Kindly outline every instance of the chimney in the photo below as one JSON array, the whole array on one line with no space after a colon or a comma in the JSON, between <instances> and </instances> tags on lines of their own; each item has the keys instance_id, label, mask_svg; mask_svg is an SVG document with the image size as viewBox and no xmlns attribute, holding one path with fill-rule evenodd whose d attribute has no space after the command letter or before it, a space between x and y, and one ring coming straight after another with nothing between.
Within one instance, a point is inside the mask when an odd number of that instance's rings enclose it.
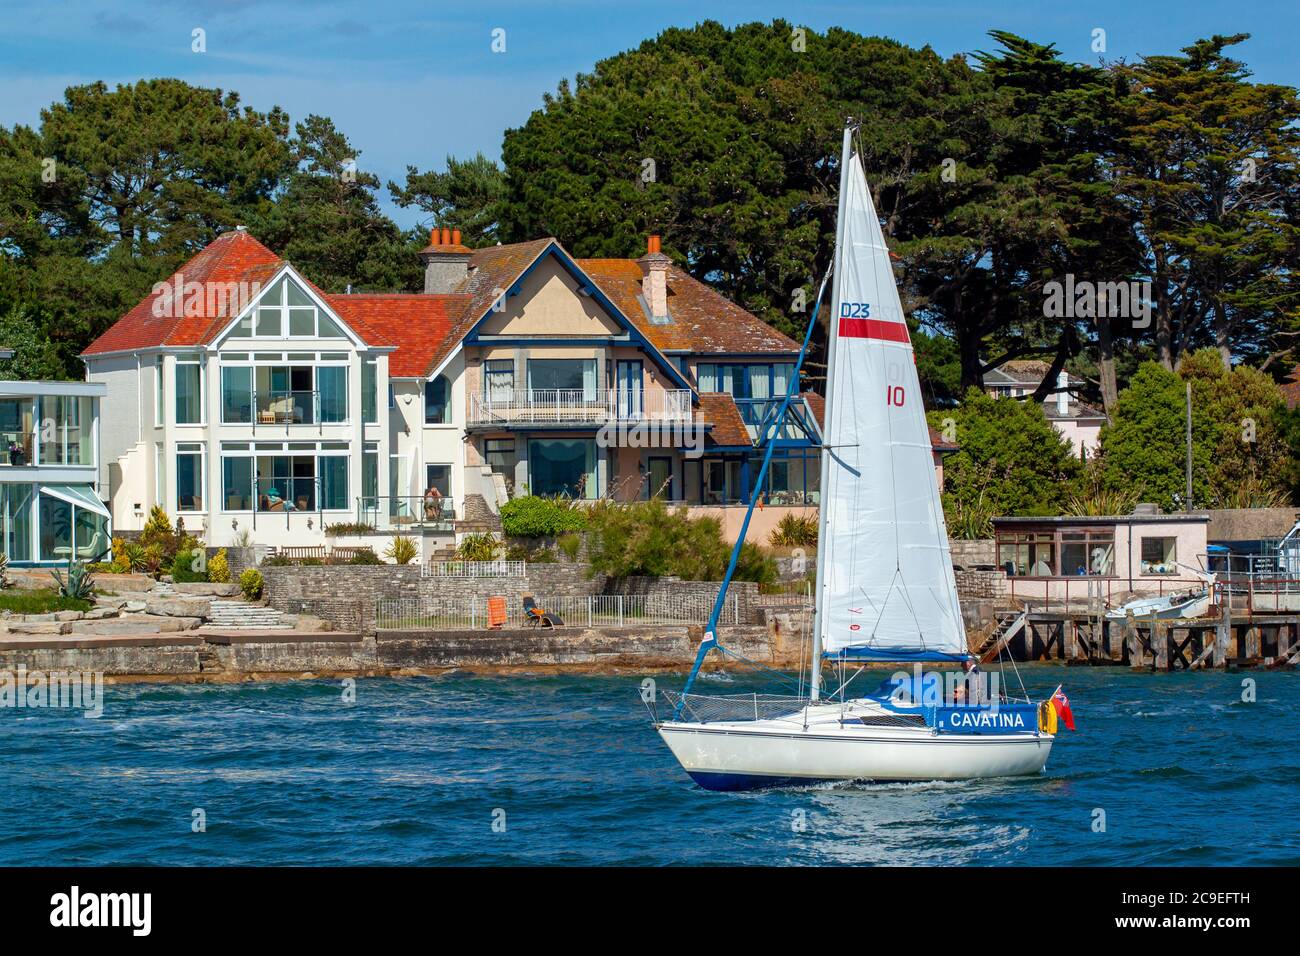
<instances>
[{"instance_id":1,"label":"chimney","mask_svg":"<svg viewBox=\"0 0 1300 956\"><path fill-rule=\"evenodd\" d=\"M1068 413L1069 392L1066 389L1068 388L1069 376L1065 370L1061 370L1058 375L1057 386L1059 390L1056 395L1057 411L1058 416L1065 417Z\"/></svg>"},{"instance_id":2,"label":"chimney","mask_svg":"<svg viewBox=\"0 0 1300 956\"><path fill-rule=\"evenodd\" d=\"M652 322L665 323L670 320L667 297L667 274L672 260L661 252L661 237L657 235L648 236L646 254L637 261L641 268L643 276L642 287L642 297Z\"/></svg>"},{"instance_id":3,"label":"chimney","mask_svg":"<svg viewBox=\"0 0 1300 956\"><path fill-rule=\"evenodd\" d=\"M461 233L459 229L435 228L431 230L429 245L419 253L420 258L425 267L425 278L424 293L429 294L445 294L459 291L467 276L472 250L461 244Z\"/></svg>"}]
</instances>

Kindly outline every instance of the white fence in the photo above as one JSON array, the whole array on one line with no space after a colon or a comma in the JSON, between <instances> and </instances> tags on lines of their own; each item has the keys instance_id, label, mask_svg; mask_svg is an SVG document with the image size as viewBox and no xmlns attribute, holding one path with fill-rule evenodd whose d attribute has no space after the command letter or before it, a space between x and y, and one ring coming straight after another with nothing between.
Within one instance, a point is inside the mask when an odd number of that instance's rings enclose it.
<instances>
[{"instance_id":1,"label":"white fence","mask_svg":"<svg viewBox=\"0 0 1300 956\"><path fill-rule=\"evenodd\" d=\"M559 618L564 626L589 627L621 627L694 624L707 624L715 600L702 594L673 595L669 594L635 595L574 595L534 598L538 607ZM376 627L382 630L461 630L486 628L488 624L487 597L466 596L462 601L430 600L418 598L381 599L377 602ZM532 623L519 597L506 598L506 628L524 627ZM728 595L719 624L740 624L739 595Z\"/></svg>"},{"instance_id":2,"label":"white fence","mask_svg":"<svg viewBox=\"0 0 1300 956\"><path fill-rule=\"evenodd\" d=\"M456 577L471 578L526 577L528 564L524 561L495 560L491 561L430 561L422 566L422 577Z\"/></svg>"}]
</instances>

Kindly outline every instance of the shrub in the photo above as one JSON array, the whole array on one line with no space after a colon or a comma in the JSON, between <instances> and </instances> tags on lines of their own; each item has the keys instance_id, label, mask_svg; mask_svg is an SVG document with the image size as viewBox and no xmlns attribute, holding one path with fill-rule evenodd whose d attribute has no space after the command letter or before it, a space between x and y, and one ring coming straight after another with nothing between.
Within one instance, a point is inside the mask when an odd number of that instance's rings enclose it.
<instances>
[{"instance_id":1,"label":"shrub","mask_svg":"<svg viewBox=\"0 0 1300 956\"><path fill-rule=\"evenodd\" d=\"M203 554L202 549L186 550L177 551L171 566L171 575L174 582L181 583L204 581L208 580L207 570L196 570L194 566Z\"/></svg>"},{"instance_id":2,"label":"shrub","mask_svg":"<svg viewBox=\"0 0 1300 956\"><path fill-rule=\"evenodd\" d=\"M362 522L340 522L325 525L324 529L326 536L353 536L371 534L377 530L373 524Z\"/></svg>"},{"instance_id":3,"label":"shrub","mask_svg":"<svg viewBox=\"0 0 1300 956\"><path fill-rule=\"evenodd\" d=\"M529 559L531 552L527 545L517 543L509 545L506 549L504 556L505 560L510 561L526 561Z\"/></svg>"},{"instance_id":4,"label":"shrub","mask_svg":"<svg viewBox=\"0 0 1300 956\"><path fill-rule=\"evenodd\" d=\"M543 548L539 548L529 554L527 561L534 564L543 564L558 563L558 558L553 550Z\"/></svg>"},{"instance_id":5,"label":"shrub","mask_svg":"<svg viewBox=\"0 0 1300 956\"><path fill-rule=\"evenodd\" d=\"M456 555L458 559L468 561L491 561L496 559L499 553L501 544L491 533L465 535L457 550Z\"/></svg>"},{"instance_id":6,"label":"shrub","mask_svg":"<svg viewBox=\"0 0 1300 956\"><path fill-rule=\"evenodd\" d=\"M230 571L227 550L223 548L218 550L210 560L208 564L208 579L215 583L230 583Z\"/></svg>"},{"instance_id":7,"label":"shrub","mask_svg":"<svg viewBox=\"0 0 1300 956\"><path fill-rule=\"evenodd\" d=\"M418 548L413 538L401 535L394 535L384 553L385 557L391 558L394 562L400 565L407 565L418 556Z\"/></svg>"},{"instance_id":8,"label":"shrub","mask_svg":"<svg viewBox=\"0 0 1300 956\"><path fill-rule=\"evenodd\" d=\"M799 547L816 545L818 537L818 520L814 517L786 513L769 536L769 543L774 546L784 546Z\"/></svg>"},{"instance_id":9,"label":"shrub","mask_svg":"<svg viewBox=\"0 0 1300 956\"><path fill-rule=\"evenodd\" d=\"M586 527L587 517L583 507L574 500L549 498L529 495L513 499L501 506L500 513L503 531L507 536L532 538L557 536L565 532L580 531Z\"/></svg>"},{"instance_id":10,"label":"shrub","mask_svg":"<svg viewBox=\"0 0 1300 956\"><path fill-rule=\"evenodd\" d=\"M348 559L347 564L352 565L381 565L384 563L373 550L367 549L358 552Z\"/></svg>"},{"instance_id":11,"label":"shrub","mask_svg":"<svg viewBox=\"0 0 1300 956\"><path fill-rule=\"evenodd\" d=\"M570 532L560 536L557 541L557 545L562 553L571 561L576 561L582 545L582 539L580 535L575 533Z\"/></svg>"},{"instance_id":12,"label":"shrub","mask_svg":"<svg viewBox=\"0 0 1300 956\"><path fill-rule=\"evenodd\" d=\"M260 599L264 586L263 574L257 568L248 568L241 573L239 583L241 591L246 600L253 601Z\"/></svg>"},{"instance_id":13,"label":"shrub","mask_svg":"<svg viewBox=\"0 0 1300 956\"><path fill-rule=\"evenodd\" d=\"M660 576L673 575L688 580L720 581L729 562L732 546L723 538L719 521L714 517L690 518L686 508L671 510L660 498L627 504L601 502L590 512L589 555L593 571L613 577L636 575ZM775 561L753 542L744 544L737 567L736 579L763 582L777 579Z\"/></svg>"}]
</instances>

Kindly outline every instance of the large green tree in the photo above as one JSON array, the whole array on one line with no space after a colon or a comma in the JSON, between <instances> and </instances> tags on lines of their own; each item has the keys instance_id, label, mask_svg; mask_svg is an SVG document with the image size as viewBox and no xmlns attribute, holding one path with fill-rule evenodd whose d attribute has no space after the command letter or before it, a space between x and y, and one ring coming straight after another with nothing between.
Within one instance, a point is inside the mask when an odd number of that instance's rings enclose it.
<instances>
[{"instance_id":1,"label":"large green tree","mask_svg":"<svg viewBox=\"0 0 1300 956\"><path fill-rule=\"evenodd\" d=\"M295 126L295 136L291 144L296 167L285 176L282 189L277 191L274 203L251 226L259 239L285 257L314 282L330 292L343 292L350 285L357 291L419 290L420 266L416 253L423 244L413 235L404 236L397 226L380 211L375 194L380 185L378 177L358 167L359 153L328 118L311 115Z\"/></svg>"},{"instance_id":2,"label":"large green tree","mask_svg":"<svg viewBox=\"0 0 1300 956\"><path fill-rule=\"evenodd\" d=\"M445 172L420 172L416 166L408 166L405 185L388 182L388 188L394 200L402 207L415 207L430 213L434 227L461 229L463 241L472 246L490 245L497 241L505 189L504 172L496 163L479 152L472 159L460 160L447 155Z\"/></svg>"},{"instance_id":3,"label":"large green tree","mask_svg":"<svg viewBox=\"0 0 1300 956\"><path fill-rule=\"evenodd\" d=\"M1293 281L1300 241L1294 209L1300 145L1300 99L1293 87L1252 83L1247 68L1224 51L1248 38L1248 34L1199 39L1176 56L1156 55L1111 67L1125 94L1117 100L1117 134L1109 157L1118 197L1130 208L1143 244L1140 271L1151 281L1154 301L1154 339L1158 360L1171 369L1185 351L1212 344L1228 362L1236 355L1257 360L1277 349L1290 349L1300 298Z\"/></svg>"},{"instance_id":4,"label":"large green tree","mask_svg":"<svg viewBox=\"0 0 1300 956\"><path fill-rule=\"evenodd\" d=\"M976 389L970 389L959 408L929 412L929 423L960 449L944 459L944 506L955 535L979 537L987 532L987 518L998 515L1058 515L1080 467L1070 446L1047 420L1039 403L1006 398L996 399Z\"/></svg>"},{"instance_id":5,"label":"large green tree","mask_svg":"<svg viewBox=\"0 0 1300 956\"><path fill-rule=\"evenodd\" d=\"M1144 498L1176 511L1186 508L1186 386L1192 385L1192 506L1197 507L1229 507L1281 502L1288 457L1284 419L1285 406L1277 386L1265 374L1245 366L1225 367L1217 350L1210 348L1186 356L1176 374L1155 361L1143 364L1119 399L1114 420L1101 431L1101 458L1105 485L1111 488L1140 488Z\"/></svg>"}]
</instances>

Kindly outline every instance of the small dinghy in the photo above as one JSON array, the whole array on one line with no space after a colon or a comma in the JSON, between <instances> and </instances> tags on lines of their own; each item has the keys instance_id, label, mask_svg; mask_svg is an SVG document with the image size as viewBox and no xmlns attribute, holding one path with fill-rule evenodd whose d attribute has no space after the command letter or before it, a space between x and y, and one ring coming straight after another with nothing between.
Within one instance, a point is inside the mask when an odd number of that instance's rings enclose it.
<instances>
[{"instance_id":1,"label":"small dinghy","mask_svg":"<svg viewBox=\"0 0 1300 956\"><path fill-rule=\"evenodd\" d=\"M1107 620L1122 623L1130 611L1136 620L1150 620L1191 619L1205 617L1212 602L1212 584L1202 588L1159 596L1137 598L1108 611L1105 616Z\"/></svg>"}]
</instances>

